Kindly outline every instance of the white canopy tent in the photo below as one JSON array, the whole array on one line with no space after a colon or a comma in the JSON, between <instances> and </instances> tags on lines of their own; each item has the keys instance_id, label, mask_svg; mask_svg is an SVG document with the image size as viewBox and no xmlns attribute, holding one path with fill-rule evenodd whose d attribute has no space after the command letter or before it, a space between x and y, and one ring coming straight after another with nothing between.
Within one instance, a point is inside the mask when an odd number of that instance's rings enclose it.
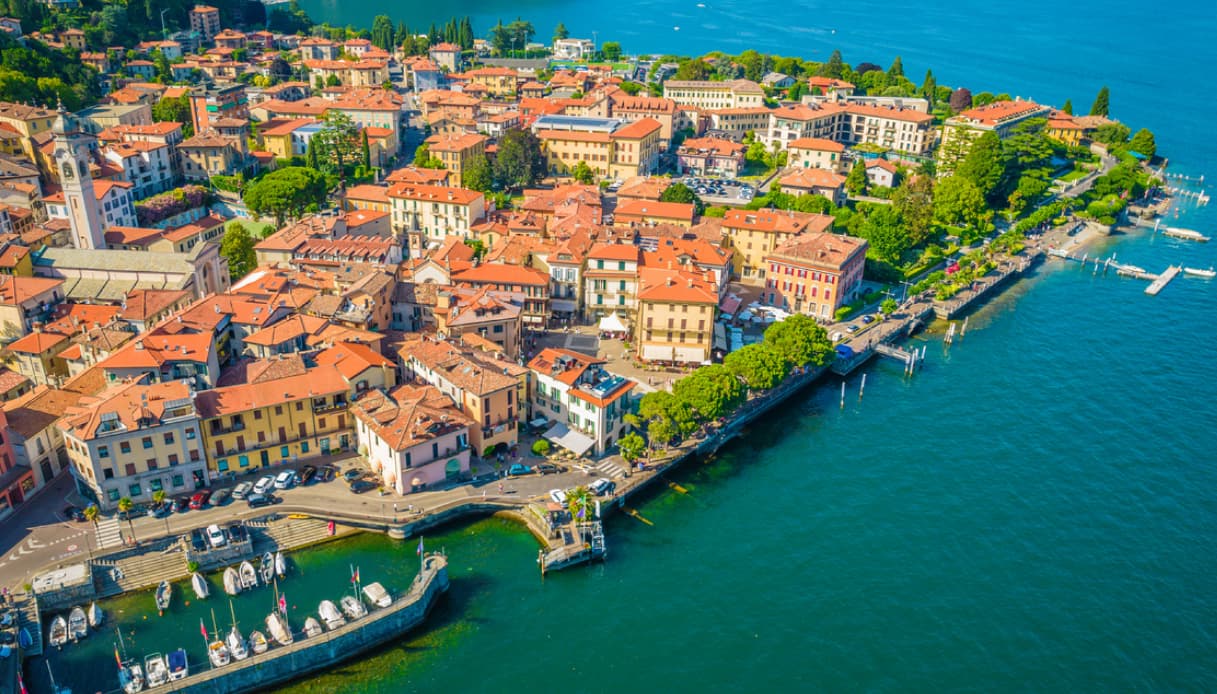
<instances>
[{"instance_id":1,"label":"white canopy tent","mask_svg":"<svg viewBox=\"0 0 1217 694\"><path fill-rule=\"evenodd\" d=\"M615 312L602 318L599 323L599 330L603 332L626 332L627 328Z\"/></svg>"},{"instance_id":2,"label":"white canopy tent","mask_svg":"<svg viewBox=\"0 0 1217 694\"><path fill-rule=\"evenodd\" d=\"M595 445L595 440L585 434L571 429L565 423L557 423L546 432L543 437L579 456L584 454Z\"/></svg>"}]
</instances>

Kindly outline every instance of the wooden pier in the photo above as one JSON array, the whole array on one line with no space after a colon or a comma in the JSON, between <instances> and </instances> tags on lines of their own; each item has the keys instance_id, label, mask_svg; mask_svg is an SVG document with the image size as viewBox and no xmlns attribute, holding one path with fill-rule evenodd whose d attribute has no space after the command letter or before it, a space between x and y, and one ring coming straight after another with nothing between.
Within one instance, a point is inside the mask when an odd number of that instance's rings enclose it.
<instances>
[{"instance_id":1,"label":"wooden pier","mask_svg":"<svg viewBox=\"0 0 1217 694\"><path fill-rule=\"evenodd\" d=\"M1180 271L1180 267L1176 266L1170 266L1160 275L1146 288L1145 293L1150 295L1155 296L1172 280L1177 276Z\"/></svg>"}]
</instances>

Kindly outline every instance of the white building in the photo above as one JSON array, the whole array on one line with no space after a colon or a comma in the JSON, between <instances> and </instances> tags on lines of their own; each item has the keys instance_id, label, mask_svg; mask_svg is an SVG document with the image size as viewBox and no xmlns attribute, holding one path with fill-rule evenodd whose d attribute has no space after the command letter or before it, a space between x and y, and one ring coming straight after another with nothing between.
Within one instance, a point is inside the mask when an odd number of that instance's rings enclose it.
<instances>
[{"instance_id":1,"label":"white building","mask_svg":"<svg viewBox=\"0 0 1217 694\"><path fill-rule=\"evenodd\" d=\"M354 415L357 444L384 485L401 494L425 490L428 486L461 479L470 469L469 427L473 422L453 405L450 399L433 386L402 385L387 393L379 389L362 392L353 402L350 411Z\"/></svg>"},{"instance_id":2,"label":"white building","mask_svg":"<svg viewBox=\"0 0 1217 694\"><path fill-rule=\"evenodd\" d=\"M545 434L545 438L581 456L591 449L597 457L607 454L611 448L629 429L623 418L631 409L629 394L637 383L603 369L606 362L584 354L560 348L546 348L527 365L533 373L534 385L533 417L557 421Z\"/></svg>"},{"instance_id":3,"label":"white building","mask_svg":"<svg viewBox=\"0 0 1217 694\"><path fill-rule=\"evenodd\" d=\"M590 57L595 51L594 43L590 40L582 39L567 38L555 40L553 46L553 56L555 59L570 60L582 60Z\"/></svg>"},{"instance_id":4,"label":"white building","mask_svg":"<svg viewBox=\"0 0 1217 694\"><path fill-rule=\"evenodd\" d=\"M112 226L129 227L139 226L135 212L132 193L133 185L125 181L112 181L108 180L94 181L90 179L89 184L93 191L93 209L69 204L70 196L77 194L65 184L63 191L49 196L45 199L47 214L52 219L66 219L72 224L73 237L79 249L105 248L104 232ZM95 223L99 238L93 239L91 231ZM83 201L90 196L80 195L77 199ZM69 215L69 206L74 211Z\"/></svg>"},{"instance_id":5,"label":"white building","mask_svg":"<svg viewBox=\"0 0 1217 694\"><path fill-rule=\"evenodd\" d=\"M122 179L133 186L131 193L134 200L140 200L173 188L174 168L171 164L170 147L164 144L141 141L115 143L103 151L103 158L122 172Z\"/></svg>"}]
</instances>

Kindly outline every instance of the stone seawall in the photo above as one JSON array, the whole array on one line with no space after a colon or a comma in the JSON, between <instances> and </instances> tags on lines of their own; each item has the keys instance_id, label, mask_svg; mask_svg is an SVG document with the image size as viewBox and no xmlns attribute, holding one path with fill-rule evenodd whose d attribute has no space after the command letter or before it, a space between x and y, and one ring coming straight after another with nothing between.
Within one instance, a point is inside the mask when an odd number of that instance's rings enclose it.
<instances>
[{"instance_id":1,"label":"stone seawall","mask_svg":"<svg viewBox=\"0 0 1217 694\"><path fill-rule=\"evenodd\" d=\"M421 624L438 599L449 587L446 557L440 554L428 554L424 567L406 593L401 595L386 609L372 609L366 617L353 621L334 631L327 631L316 637L298 640L289 647L273 647L264 654L217 669L206 669L185 679L157 689L194 694L231 694L262 689L326 669L400 636ZM191 663L192 668L203 669L209 667L207 663Z\"/></svg>"}]
</instances>

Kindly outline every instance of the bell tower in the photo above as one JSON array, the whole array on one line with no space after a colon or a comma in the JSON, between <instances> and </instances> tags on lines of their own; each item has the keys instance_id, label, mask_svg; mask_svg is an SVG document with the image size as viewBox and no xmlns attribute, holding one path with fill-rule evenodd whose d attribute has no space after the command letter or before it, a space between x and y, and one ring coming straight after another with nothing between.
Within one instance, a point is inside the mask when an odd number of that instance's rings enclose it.
<instances>
[{"instance_id":1,"label":"bell tower","mask_svg":"<svg viewBox=\"0 0 1217 694\"><path fill-rule=\"evenodd\" d=\"M95 193L89 167L92 136L80 130L72 116L66 113L61 102L53 128L55 146L53 157L59 173L70 225L73 243L78 250L106 249L101 211Z\"/></svg>"}]
</instances>

